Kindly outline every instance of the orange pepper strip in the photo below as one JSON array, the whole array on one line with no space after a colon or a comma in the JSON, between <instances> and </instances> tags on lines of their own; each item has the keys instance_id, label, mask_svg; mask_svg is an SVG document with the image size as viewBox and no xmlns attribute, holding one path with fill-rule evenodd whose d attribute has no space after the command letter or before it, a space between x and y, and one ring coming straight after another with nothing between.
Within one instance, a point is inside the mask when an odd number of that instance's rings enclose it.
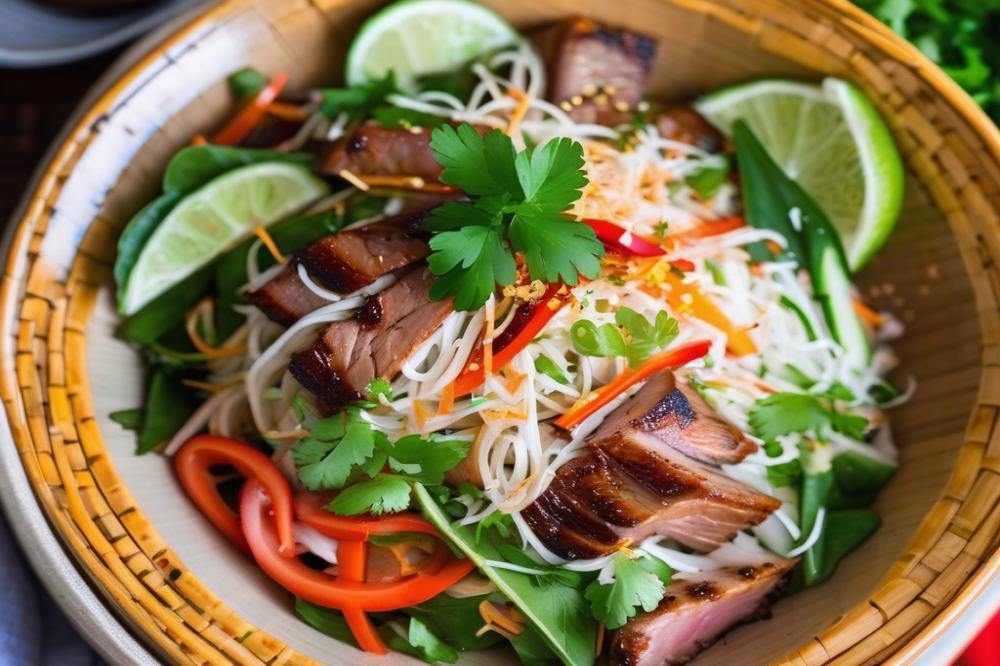
<instances>
[{"instance_id":1,"label":"orange pepper strip","mask_svg":"<svg viewBox=\"0 0 1000 666\"><path fill-rule=\"evenodd\" d=\"M633 370L628 370L617 377L608 384L596 390L593 398L575 404L565 413L555 420L555 425L566 430L571 429L613 401L615 397L621 394L632 386L665 369L680 367L707 354L711 345L710 341L702 340L686 344L676 349L667 351L650 358Z\"/></svg>"},{"instance_id":2,"label":"orange pepper strip","mask_svg":"<svg viewBox=\"0 0 1000 666\"><path fill-rule=\"evenodd\" d=\"M265 116L268 108L277 98L289 81L289 74L281 73L272 78L269 82L256 96L251 102L241 109L231 121L218 133L213 137L212 142L217 145L236 145L246 138Z\"/></svg>"},{"instance_id":3,"label":"orange pepper strip","mask_svg":"<svg viewBox=\"0 0 1000 666\"><path fill-rule=\"evenodd\" d=\"M550 285L539 299L522 307L513 315L517 320L510 323L494 340L492 346L492 367L498 369L504 367L537 336L552 318L570 300L570 291L561 283L555 283ZM472 354L464 369L454 382L454 396L459 397L468 394L484 383L485 377L482 348Z\"/></svg>"},{"instance_id":4,"label":"orange pepper strip","mask_svg":"<svg viewBox=\"0 0 1000 666\"><path fill-rule=\"evenodd\" d=\"M279 551L290 558L294 556L292 493L289 485L282 473L268 456L246 444L226 437L211 435L199 435L188 440L178 451L174 457L175 469L181 484L191 499L214 526L236 545L246 551L248 547L240 527L240 520L219 495L216 480L210 472L211 467L219 465L229 465L236 468L241 475L263 487L271 498L281 544Z\"/></svg>"},{"instance_id":5,"label":"orange pepper strip","mask_svg":"<svg viewBox=\"0 0 1000 666\"><path fill-rule=\"evenodd\" d=\"M343 609L344 617L353 635L361 648L367 652L384 656L388 654L388 650L374 626L362 609L353 607ZM338 577L347 581L364 582L367 553L367 544L363 541L340 541L337 548L338 570Z\"/></svg>"},{"instance_id":6,"label":"orange pepper strip","mask_svg":"<svg viewBox=\"0 0 1000 666\"><path fill-rule=\"evenodd\" d=\"M723 234L745 226L745 222L742 217L736 216L735 217L723 218L710 221L700 221L694 228L667 237L674 241L686 241L699 239Z\"/></svg>"},{"instance_id":7,"label":"orange pepper strip","mask_svg":"<svg viewBox=\"0 0 1000 666\"><path fill-rule=\"evenodd\" d=\"M671 288L665 293L667 301L675 312L689 312L697 318L724 332L727 337L727 350L736 356L742 356L756 352L756 346L744 328L735 326L715 303L700 291L696 285L682 282L682 278L669 272L664 278Z\"/></svg>"}]
</instances>

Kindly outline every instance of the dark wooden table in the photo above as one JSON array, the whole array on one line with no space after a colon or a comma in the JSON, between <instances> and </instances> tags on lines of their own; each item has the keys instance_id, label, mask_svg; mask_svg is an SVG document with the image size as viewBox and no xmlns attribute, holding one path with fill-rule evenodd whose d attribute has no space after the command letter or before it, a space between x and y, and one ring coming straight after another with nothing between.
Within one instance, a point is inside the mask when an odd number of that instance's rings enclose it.
<instances>
[{"instance_id":1,"label":"dark wooden table","mask_svg":"<svg viewBox=\"0 0 1000 666\"><path fill-rule=\"evenodd\" d=\"M109 53L68 65L29 70L0 69L0 225L5 224L25 192L28 181L52 142L88 90L124 49L123 45Z\"/></svg>"}]
</instances>

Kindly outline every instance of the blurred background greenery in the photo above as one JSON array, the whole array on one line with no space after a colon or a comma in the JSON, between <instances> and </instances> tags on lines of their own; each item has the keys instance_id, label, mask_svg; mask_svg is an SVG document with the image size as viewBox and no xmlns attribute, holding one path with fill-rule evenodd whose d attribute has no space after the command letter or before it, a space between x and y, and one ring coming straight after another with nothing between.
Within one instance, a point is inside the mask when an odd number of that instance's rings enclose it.
<instances>
[{"instance_id":1,"label":"blurred background greenery","mask_svg":"<svg viewBox=\"0 0 1000 666\"><path fill-rule=\"evenodd\" d=\"M996 123L1000 124L1000 0L854 0L857 4L890 26L937 63L978 102Z\"/></svg>"}]
</instances>

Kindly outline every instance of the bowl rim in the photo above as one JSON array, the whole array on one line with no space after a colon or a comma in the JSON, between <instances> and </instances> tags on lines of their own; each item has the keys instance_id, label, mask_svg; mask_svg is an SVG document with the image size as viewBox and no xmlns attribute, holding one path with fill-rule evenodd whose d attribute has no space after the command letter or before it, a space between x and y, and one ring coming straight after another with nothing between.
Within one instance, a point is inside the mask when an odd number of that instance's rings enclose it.
<instances>
[{"instance_id":1,"label":"bowl rim","mask_svg":"<svg viewBox=\"0 0 1000 666\"><path fill-rule=\"evenodd\" d=\"M0 331L7 333L0 359L0 391L9 410L10 396L18 392L15 370L7 360L11 342L11 315L22 302L13 277L17 265L28 244L30 223L34 216L34 204L52 190L61 169L71 158L75 137L85 133L126 89L170 49L217 18L252 4L252 0L220 0L217 4L193 10L140 41L134 49L149 49L135 60L87 105L85 101L44 157L10 220L0 247L6 257L4 278L0 291ZM986 147L995 162L1000 162L1000 131L968 94L914 46L896 34L888 27L847 0L801 0L801 5L836 21L846 29L871 42L908 66L916 76L931 87L969 126ZM911 663L953 626L979 595L1000 573L1000 550L995 550L990 557L982 561L951 600L935 609L930 620L919 632L897 648L888 659L892 663ZM709 4L706 0L658 0L688 11L704 13ZM122 626L134 626L126 611L109 600L95 595L96 601L122 621ZM6 409L0 435L5 445L18 446ZM60 529L43 521L64 551L73 552ZM101 588L75 553L69 564L85 571L92 586ZM14 513L9 501L18 493L0 493L0 499L8 516ZM35 509L48 513L33 485ZM16 472L24 473L21 457L11 455ZM144 643L151 644L153 640L136 629ZM0 457L0 465L12 464L4 457ZM17 530L18 538L23 539L23 530ZM926 515L917 530L928 520Z\"/></svg>"}]
</instances>

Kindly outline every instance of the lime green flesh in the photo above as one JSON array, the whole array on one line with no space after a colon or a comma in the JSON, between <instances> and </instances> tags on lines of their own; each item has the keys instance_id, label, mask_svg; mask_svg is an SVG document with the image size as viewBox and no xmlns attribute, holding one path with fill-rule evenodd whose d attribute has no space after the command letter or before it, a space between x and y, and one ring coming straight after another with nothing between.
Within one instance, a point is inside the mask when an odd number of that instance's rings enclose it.
<instances>
[{"instance_id":1,"label":"lime green flesh","mask_svg":"<svg viewBox=\"0 0 1000 666\"><path fill-rule=\"evenodd\" d=\"M515 44L520 37L505 21L489 9L465 0L404 0L389 6L366 21L357 34L348 53L346 75L347 82L351 85L382 78L391 70L395 73L397 85L410 90L419 76L451 71L468 61L497 48Z\"/></svg>"},{"instance_id":2,"label":"lime green flesh","mask_svg":"<svg viewBox=\"0 0 1000 666\"><path fill-rule=\"evenodd\" d=\"M273 162L268 162L239 168L218 177L183 199L166 217L149 239L129 276L121 305L123 314L130 315L211 261L222 252L233 247L252 234L257 226L267 226L301 210L327 193L327 185L302 166Z\"/></svg>"},{"instance_id":3,"label":"lime green flesh","mask_svg":"<svg viewBox=\"0 0 1000 666\"><path fill-rule=\"evenodd\" d=\"M831 78L818 85L778 80L765 80L724 89L698 100L696 109L727 133L737 119L744 119L780 166L816 199L839 232L852 270L860 268L887 239L897 219L902 201L904 182L902 163L889 131L875 109L863 94L848 82Z\"/></svg>"}]
</instances>

